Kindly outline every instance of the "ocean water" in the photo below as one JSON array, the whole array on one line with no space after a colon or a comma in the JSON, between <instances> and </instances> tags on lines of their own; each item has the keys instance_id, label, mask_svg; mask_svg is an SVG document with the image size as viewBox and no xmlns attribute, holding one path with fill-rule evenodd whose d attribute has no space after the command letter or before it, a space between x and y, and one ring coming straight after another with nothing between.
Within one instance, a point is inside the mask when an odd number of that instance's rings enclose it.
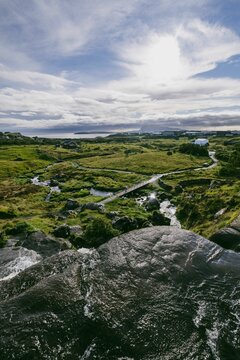
<instances>
[{"instance_id":1,"label":"ocean water","mask_svg":"<svg viewBox=\"0 0 240 360\"><path fill-rule=\"evenodd\" d=\"M67 139L71 139L90 138L90 139L98 137L105 137L109 135L111 135L111 133L94 133L76 134L69 132L71 133L59 133L47 132L45 133L38 134L34 133L27 133L22 135L24 135L33 137L34 136L42 137L47 138L52 138Z\"/></svg>"}]
</instances>

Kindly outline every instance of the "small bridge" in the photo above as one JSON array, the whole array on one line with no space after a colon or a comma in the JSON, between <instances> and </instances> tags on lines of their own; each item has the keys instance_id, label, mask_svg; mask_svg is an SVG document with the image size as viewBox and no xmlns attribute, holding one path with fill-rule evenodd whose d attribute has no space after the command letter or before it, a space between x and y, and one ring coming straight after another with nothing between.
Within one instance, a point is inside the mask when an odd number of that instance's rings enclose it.
<instances>
[{"instance_id":1,"label":"small bridge","mask_svg":"<svg viewBox=\"0 0 240 360\"><path fill-rule=\"evenodd\" d=\"M150 179L147 180L134 185L118 192L99 202L98 203L103 205L113 201L116 199L125 195L152 183L163 177L170 175L184 173L188 171L194 171L207 170L212 168L216 166L218 161L215 156L215 152L214 151L210 152L209 151L209 156L212 160L213 162L211 165L207 166L203 166L198 168L181 170L174 171L166 173L153 175Z\"/></svg>"}]
</instances>

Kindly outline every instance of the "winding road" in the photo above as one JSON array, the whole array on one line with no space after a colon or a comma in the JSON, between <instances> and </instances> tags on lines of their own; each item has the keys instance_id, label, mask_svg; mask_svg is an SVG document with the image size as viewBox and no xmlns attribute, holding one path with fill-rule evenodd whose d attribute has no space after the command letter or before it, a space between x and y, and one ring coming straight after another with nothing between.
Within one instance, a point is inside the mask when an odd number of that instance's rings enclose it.
<instances>
[{"instance_id":1,"label":"winding road","mask_svg":"<svg viewBox=\"0 0 240 360\"><path fill-rule=\"evenodd\" d=\"M166 173L153 175L150 179L141 182L116 193L98 202L99 204L103 205L113 201L116 199L125 195L152 183L153 183L159 179L170 175L184 173L190 171L196 171L212 169L213 168L217 165L218 161L215 156L215 151L209 151L209 157L212 159L213 163L209 166L204 166L192 169L189 169L174 171Z\"/></svg>"}]
</instances>

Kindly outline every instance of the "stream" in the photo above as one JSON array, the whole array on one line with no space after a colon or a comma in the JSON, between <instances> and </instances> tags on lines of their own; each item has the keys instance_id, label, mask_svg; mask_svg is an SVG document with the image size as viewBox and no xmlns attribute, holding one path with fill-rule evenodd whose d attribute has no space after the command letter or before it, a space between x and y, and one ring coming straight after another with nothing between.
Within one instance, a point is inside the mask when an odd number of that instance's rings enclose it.
<instances>
[{"instance_id":1,"label":"stream","mask_svg":"<svg viewBox=\"0 0 240 360\"><path fill-rule=\"evenodd\" d=\"M48 194L45 199L45 201L49 201L53 192L58 193L62 192L60 191L62 190L58 187L60 186L50 186L51 182L50 180L42 181L39 180L39 176L37 176L31 179L32 184L39 186L48 187L50 188L50 192Z\"/></svg>"},{"instance_id":2,"label":"stream","mask_svg":"<svg viewBox=\"0 0 240 360\"><path fill-rule=\"evenodd\" d=\"M171 220L170 224L171 226L175 226L179 228L181 228L181 224L178 219L177 220L176 213L177 209L175 205L173 205L169 200L165 200L160 203L159 211L167 218ZM137 204L141 206L144 206L144 203L150 198L154 199L155 197L156 199L156 194L154 193L152 193L148 196L143 196L141 197L136 199Z\"/></svg>"},{"instance_id":3,"label":"stream","mask_svg":"<svg viewBox=\"0 0 240 360\"><path fill-rule=\"evenodd\" d=\"M168 200L166 200L160 203L160 212L166 217L171 220L170 224L171 226L175 226L179 228L181 228L181 224L178 219L177 220L176 213L177 209L175 205L174 205Z\"/></svg>"}]
</instances>

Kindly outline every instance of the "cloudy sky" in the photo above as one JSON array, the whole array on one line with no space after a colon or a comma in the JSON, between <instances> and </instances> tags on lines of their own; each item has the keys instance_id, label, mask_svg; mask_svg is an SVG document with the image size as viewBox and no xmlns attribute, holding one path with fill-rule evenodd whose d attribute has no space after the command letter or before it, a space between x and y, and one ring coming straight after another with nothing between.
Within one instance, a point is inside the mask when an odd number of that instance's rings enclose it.
<instances>
[{"instance_id":1,"label":"cloudy sky","mask_svg":"<svg viewBox=\"0 0 240 360\"><path fill-rule=\"evenodd\" d=\"M66 132L81 130L138 128L143 125L166 128L209 129L240 129L240 0L0 0L0 130L9 131L19 131L32 134Z\"/></svg>"}]
</instances>

